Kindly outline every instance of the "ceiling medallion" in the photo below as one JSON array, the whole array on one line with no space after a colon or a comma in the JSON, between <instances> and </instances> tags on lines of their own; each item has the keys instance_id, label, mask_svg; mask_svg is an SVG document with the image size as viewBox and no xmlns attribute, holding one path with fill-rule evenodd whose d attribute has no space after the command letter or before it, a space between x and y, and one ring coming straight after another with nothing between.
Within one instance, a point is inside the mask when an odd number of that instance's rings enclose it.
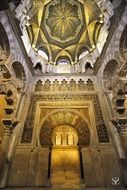
<instances>
[{"instance_id":1,"label":"ceiling medallion","mask_svg":"<svg viewBox=\"0 0 127 190\"><path fill-rule=\"evenodd\" d=\"M102 51L103 46L106 41L108 34L108 28L110 24L109 18L114 14L109 0L104 1L102 0L97 1L93 0L32 0L30 8L26 12L26 17L24 17L24 11L22 11L22 16L25 20L21 19L21 14L18 15L18 19L22 20L21 23L23 30L24 39L28 39L27 42L30 42L29 49L26 45L26 49L35 64L39 62L44 65L44 69L43 72L47 72L47 69L50 73L50 68L55 68L56 64L58 67L59 60L63 62L63 58L67 58L66 61L74 68L74 72L77 72L77 70L80 70L79 64L84 65L82 68L82 72L84 72L85 65L87 58L90 59L90 63L93 65ZM26 37L26 28L28 34ZM73 67L76 63L77 67ZM23 5L22 6L22 10L24 10ZM49 62L52 65L48 65ZM108 5L108 7L105 6Z\"/></svg>"},{"instance_id":2,"label":"ceiling medallion","mask_svg":"<svg viewBox=\"0 0 127 190\"><path fill-rule=\"evenodd\" d=\"M46 12L44 20L45 20L46 31L50 37L57 41L64 43L65 43L71 40L76 37L79 33L82 27L83 22L82 17L80 4L77 3L73 1L63 0L62 0L55 1L55 5L53 0L52 2L48 4L46 8Z\"/></svg>"}]
</instances>

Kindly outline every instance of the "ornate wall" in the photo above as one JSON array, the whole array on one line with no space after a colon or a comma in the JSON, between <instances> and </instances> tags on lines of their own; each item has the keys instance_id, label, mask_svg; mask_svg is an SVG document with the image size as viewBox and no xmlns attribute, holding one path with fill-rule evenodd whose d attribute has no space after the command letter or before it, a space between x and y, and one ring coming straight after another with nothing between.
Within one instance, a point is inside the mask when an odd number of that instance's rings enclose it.
<instances>
[{"instance_id":1,"label":"ornate wall","mask_svg":"<svg viewBox=\"0 0 127 190\"><path fill-rule=\"evenodd\" d=\"M21 138L15 154L14 162L10 168L10 172L14 172L9 178L9 185L16 186L46 186L50 185L54 182L54 178L51 172L51 168L50 162L52 162L50 155L54 151L53 156L55 153L55 149L53 150L53 142L52 138L53 132L56 127L60 130L63 126L67 125L71 127L76 130L78 137L78 146L82 161L82 165L81 167L83 175L82 176L83 181L87 186L91 186L93 187L97 186L102 187L106 184L110 187L112 183L111 178L116 174L120 177L120 173L118 160L116 152L114 148L111 136L110 137L109 127L103 114L104 110L100 105L100 96L94 85L90 79L90 84L83 82L82 88L79 88L78 83L73 80L73 84L75 84L75 88L71 89L71 82L63 80L60 85L57 78L57 84L59 84L59 88L54 87L54 81L50 85L50 80L45 82L44 85L39 80L35 87L35 91L32 93L27 116L24 126ZM92 181L91 183L89 174L91 175L93 169L97 172L95 176L92 177ZM27 165L23 166L23 160L26 159L30 169L26 169ZM62 151L66 151L64 145L58 143ZM106 163L113 155L114 160L111 159L110 164L106 165ZM17 167L17 162L19 159L19 155L21 159L19 164ZM27 176L33 179L31 184ZM32 169L36 170L36 173L31 173ZM43 176L44 181L40 179L40 175ZM62 83L64 81L66 85L61 85ZM55 182L59 179L57 175L57 180L55 177ZM43 154L43 161L40 159ZM17 173L20 169L21 173ZM22 166L25 169L21 170ZM110 168L110 176L109 173L109 166ZM105 162L102 163L104 158ZM102 176L100 181L100 175ZM61 89L64 88L64 91ZM59 154L62 156L62 153ZM47 165L47 168L44 166ZM71 166L71 160L70 163Z\"/></svg>"},{"instance_id":2,"label":"ornate wall","mask_svg":"<svg viewBox=\"0 0 127 190\"><path fill-rule=\"evenodd\" d=\"M72 72L63 74L60 73L54 74L53 69L55 66L44 62L44 72L35 72L39 69L35 67L36 60L27 56L33 54L32 50L28 53L19 34L21 34L21 28L23 25L23 35L26 31L24 28L27 9L31 8L31 1L24 1L17 7L16 12L17 18L21 19L20 27L15 24L17 23L11 10L0 12L0 35L4 33L3 39L0 43L0 124L0 170L2 171L0 175L0 187L12 186L16 187L51 186L51 156L55 143L59 145L76 145L76 153L80 166L77 167L80 174L80 180L88 187L112 187L112 178L115 177L119 178L119 186L126 186L127 182L126 168L127 140L127 108L126 104L127 100L127 79L126 56L126 50L127 46L126 41L127 7L125 2L116 0L113 1L114 8L109 6L112 4L107 0L103 5L101 0L95 2L101 7L104 14L104 21L106 24L106 16L111 17L114 11L115 14L112 19L114 23L112 29L108 26L110 31L102 52L92 51L86 59L84 58L76 64L72 66ZM62 132L65 125L71 128L78 140L68 140L68 128ZM61 137L57 139L55 131L60 128ZM19 14L22 7L25 7L25 16ZM106 6L107 13L103 7ZM27 44L30 49L30 42ZM2 119L5 119L4 124Z\"/></svg>"}]
</instances>

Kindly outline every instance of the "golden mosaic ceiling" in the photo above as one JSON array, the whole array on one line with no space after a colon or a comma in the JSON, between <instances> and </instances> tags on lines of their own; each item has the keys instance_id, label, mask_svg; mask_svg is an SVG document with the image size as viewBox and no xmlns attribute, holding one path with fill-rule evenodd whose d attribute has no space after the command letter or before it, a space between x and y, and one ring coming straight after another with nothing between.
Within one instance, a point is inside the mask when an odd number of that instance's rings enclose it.
<instances>
[{"instance_id":1,"label":"golden mosaic ceiling","mask_svg":"<svg viewBox=\"0 0 127 190\"><path fill-rule=\"evenodd\" d=\"M59 58L64 57L68 57L71 63L75 63L78 59L79 55L84 51L92 51L92 49L96 47L96 45L98 38L101 26L103 25L103 19L101 11L97 5L94 0L34 0L33 6L28 14L28 18L29 25L28 23L27 29L30 39L32 47L36 50L41 47L47 54L49 58L49 63L56 63Z\"/></svg>"},{"instance_id":2,"label":"golden mosaic ceiling","mask_svg":"<svg viewBox=\"0 0 127 190\"><path fill-rule=\"evenodd\" d=\"M44 17L44 24L47 32L50 38L54 39L54 40L65 44L65 43L75 39L83 26L83 21L81 7L79 6L78 5L76 1L73 5L66 0L58 1L55 5L53 1L46 6L46 11ZM62 45L63 47L63 44Z\"/></svg>"}]
</instances>

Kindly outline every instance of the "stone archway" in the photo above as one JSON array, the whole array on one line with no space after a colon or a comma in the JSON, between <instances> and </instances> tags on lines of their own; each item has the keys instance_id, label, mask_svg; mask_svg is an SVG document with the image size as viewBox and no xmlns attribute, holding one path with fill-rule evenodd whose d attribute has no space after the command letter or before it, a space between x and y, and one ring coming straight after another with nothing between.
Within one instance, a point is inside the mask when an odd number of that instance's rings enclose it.
<instances>
[{"instance_id":1,"label":"stone archway","mask_svg":"<svg viewBox=\"0 0 127 190\"><path fill-rule=\"evenodd\" d=\"M81 183L82 174L81 174L83 170L82 165L82 160L81 155L79 150L81 147L85 147L90 145L90 133L88 123L79 115L72 110L66 110L60 109L60 110L51 114L46 118L41 127L40 134L40 145L43 147L49 147L51 151L49 158L49 177L51 181L51 185L57 187L55 186L62 187L79 187Z\"/></svg>"},{"instance_id":2,"label":"stone archway","mask_svg":"<svg viewBox=\"0 0 127 190\"><path fill-rule=\"evenodd\" d=\"M54 128L52 135L53 146L77 146L78 140L78 135L76 130L71 126L66 124L67 125L61 125L57 127Z\"/></svg>"},{"instance_id":3,"label":"stone archway","mask_svg":"<svg viewBox=\"0 0 127 190\"><path fill-rule=\"evenodd\" d=\"M52 146L51 159L51 184L54 186L64 186L62 187L68 186L66 187L79 186L80 184L81 175L80 160L80 156L78 146L77 147L78 141L78 134L76 130L71 126L66 124L67 125L62 125L54 128L52 135L53 147Z\"/></svg>"},{"instance_id":4,"label":"stone archway","mask_svg":"<svg viewBox=\"0 0 127 190\"><path fill-rule=\"evenodd\" d=\"M20 62L16 61L12 63L12 69L15 76L18 82L19 88L24 88L26 83L26 76L24 68Z\"/></svg>"},{"instance_id":5,"label":"stone archway","mask_svg":"<svg viewBox=\"0 0 127 190\"><path fill-rule=\"evenodd\" d=\"M105 90L112 90L114 83L114 81L117 76L117 69L119 64L117 60L113 59L109 61L106 65L103 71L103 82Z\"/></svg>"},{"instance_id":6,"label":"stone archway","mask_svg":"<svg viewBox=\"0 0 127 190\"><path fill-rule=\"evenodd\" d=\"M80 113L74 110L70 109L58 109L57 111L53 112L46 117L42 124L41 124L39 132L39 143L41 146L45 146L52 147L53 144L52 139L52 134L55 127L59 126L66 125L66 124L71 126L77 131L79 139L78 140L78 145L81 146L89 146L91 142L91 137L92 133L88 121L87 123L87 119L83 118Z\"/></svg>"}]
</instances>

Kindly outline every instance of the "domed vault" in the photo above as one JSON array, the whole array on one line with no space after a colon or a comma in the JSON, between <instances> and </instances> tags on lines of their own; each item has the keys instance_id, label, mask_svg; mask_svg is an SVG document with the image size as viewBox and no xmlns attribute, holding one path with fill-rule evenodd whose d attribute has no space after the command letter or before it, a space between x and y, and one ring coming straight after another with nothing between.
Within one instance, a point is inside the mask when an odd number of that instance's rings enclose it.
<instances>
[{"instance_id":1,"label":"domed vault","mask_svg":"<svg viewBox=\"0 0 127 190\"><path fill-rule=\"evenodd\" d=\"M27 29L31 43L32 47L36 50L42 48L48 56L49 62L55 64L60 57L65 58L63 57L68 57L71 63L77 62L79 55L84 51L91 51L95 47L97 43L100 30L103 24L103 18L102 13L96 2L89 0L84 1L82 0L44 0L46 1L39 0L34 1L33 6L29 12L27 16L28 20Z\"/></svg>"}]
</instances>

